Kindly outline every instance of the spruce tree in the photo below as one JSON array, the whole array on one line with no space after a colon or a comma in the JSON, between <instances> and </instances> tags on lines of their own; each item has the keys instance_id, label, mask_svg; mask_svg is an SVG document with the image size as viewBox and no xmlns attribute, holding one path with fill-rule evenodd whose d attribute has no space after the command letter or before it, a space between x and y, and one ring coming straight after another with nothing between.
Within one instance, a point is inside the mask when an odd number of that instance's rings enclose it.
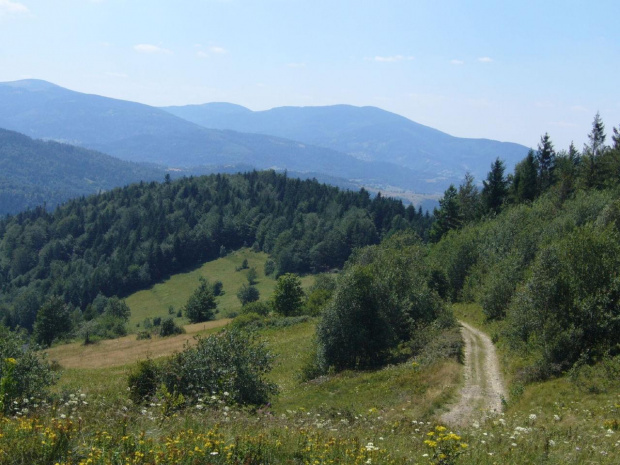
<instances>
[{"instance_id":1,"label":"spruce tree","mask_svg":"<svg viewBox=\"0 0 620 465\"><path fill-rule=\"evenodd\" d=\"M536 155L536 159L538 164L538 178L540 186L540 192L544 192L546 190L553 184L554 178L554 173L556 161L556 155L549 134L545 133L541 138Z\"/></svg>"},{"instance_id":2,"label":"spruce tree","mask_svg":"<svg viewBox=\"0 0 620 465\"><path fill-rule=\"evenodd\" d=\"M491 171L488 173L487 178L483 183L482 198L482 202L486 212L493 213L499 213L508 193L508 182L504 176L505 166L502 160L501 161L498 156L491 166Z\"/></svg>"}]
</instances>

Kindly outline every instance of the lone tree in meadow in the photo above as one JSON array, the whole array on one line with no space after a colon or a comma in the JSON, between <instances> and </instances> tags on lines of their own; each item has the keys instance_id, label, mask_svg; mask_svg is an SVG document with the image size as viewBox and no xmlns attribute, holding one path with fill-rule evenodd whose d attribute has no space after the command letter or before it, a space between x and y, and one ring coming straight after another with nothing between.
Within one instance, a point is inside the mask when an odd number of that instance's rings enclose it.
<instances>
[{"instance_id":1,"label":"lone tree in meadow","mask_svg":"<svg viewBox=\"0 0 620 465\"><path fill-rule=\"evenodd\" d=\"M53 296L48 299L38 311L34 325L34 337L36 342L44 346L49 347L55 339L71 331L72 326L69 308L61 298L57 296Z\"/></svg>"},{"instance_id":2,"label":"lone tree in meadow","mask_svg":"<svg viewBox=\"0 0 620 465\"><path fill-rule=\"evenodd\" d=\"M215 296L214 296L212 287L205 278L200 278L200 285L189 298L184 308L184 313L191 323L207 321L214 319L216 307Z\"/></svg>"},{"instance_id":3,"label":"lone tree in meadow","mask_svg":"<svg viewBox=\"0 0 620 465\"><path fill-rule=\"evenodd\" d=\"M274 308L276 312L285 316L289 316L298 314L302 307L304 294L299 276L289 273L288 273L278 278L274 292Z\"/></svg>"}]
</instances>

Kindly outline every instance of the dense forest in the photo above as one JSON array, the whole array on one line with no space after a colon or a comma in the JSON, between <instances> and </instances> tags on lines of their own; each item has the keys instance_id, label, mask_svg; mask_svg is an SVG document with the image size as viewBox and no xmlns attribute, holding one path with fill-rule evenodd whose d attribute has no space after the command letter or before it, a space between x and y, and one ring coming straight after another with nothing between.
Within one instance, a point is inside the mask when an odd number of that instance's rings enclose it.
<instances>
[{"instance_id":1,"label":"dense forest","mask_svg":"<svg viewBox=\"0 0 620 465\"><path fill-rule=\"evenodd\" d=\"M165 277L223 255L245 245L271 254L278 274L289 272L318 272L342 266L354 249L378 242L398 230L412 228L421 236L425 236L431 221L430 216L400 202L377 195L374 199L364 190L359 192L343 191L312 180L302 181L269 171L234 175L217 175L137 184L69 202L50 213L43 208L26 211L0 221L0 284L2 291L0 314L6 326L32 329L39 310L51 296L58 297L57 304L64 302L63 314L72 314L75 320L92 319L103 313L121 316L126 312L120 303L108 297L122 296L155 283Z\"/></svg>"},{"instance_id":2,"label":"dense forest","mask_svg":"<svg viewBox=\"0 0 620 465\"><path fill-rule=\"evenodd\" d=\"M613 128L612 145L607 145L604 125L597 113L586 146L578 152L572 144L569 150L556 153L549 134L543 135L536 151L532 150L524 160L516 166L514 174L505 176L501 160L495 160L480 193L470 177L457 189L451 186L442 199L431 234L436 243L430 249L442 295L454 301L476 302L481 305L487 319L499 321L501 329L495 337L506 341L512 349L520 351L525 365L520 376L525 382L561 373L578 363L591 363L620 353L620 281L618 277L620 266L620 133Z\"/></svg>"},{"instance_id":3,"label":"dense forest","mask_svg":"<svg viewBox=\"0 0 620 465\"><path fill-rule=\"evenodd\" d=\"M66 144L51 141L35 140L16 132L0 129L0 215L13 214L45 204L49 210L72 198L93 194L142 180L148 181L162 179L165 173L164 168L123 161L102 153Z\"/></svg>"}]
</instances>

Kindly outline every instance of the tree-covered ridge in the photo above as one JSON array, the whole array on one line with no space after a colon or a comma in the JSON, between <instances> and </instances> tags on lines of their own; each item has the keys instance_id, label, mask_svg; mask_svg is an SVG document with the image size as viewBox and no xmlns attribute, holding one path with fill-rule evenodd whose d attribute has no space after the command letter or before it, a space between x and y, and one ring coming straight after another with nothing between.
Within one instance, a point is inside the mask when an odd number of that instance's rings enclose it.
<instances>
[{"instance_id":1,"label":"tree-covered ridge","mask_svg":"<svg viewBox=\"0 0 620 465\"><path fill-rule=\"evenodd\" d=\"M9 325L31 328L38 310L49 296L60 296L68 304L84 312L99 294L121 296L244 245L270 253L275 261L278 273L318 271L341 266L355 248L379 242L381 238L397 230L413 227L423 237L430 219L412 207L405 208L401 202L379 196L372 200L366 191L354 192L344 191L313 181L301 181L271 172L253 172L241 175L215 175L155 183L141 183L69 202L51 213L39 208L0 221L0 284L2 291L1 314Z\"/></svg>"},{"instance_id":2,"label":"tree-covered ridge","mask_svg":"<svg viewBox=\"0 0 620 465\"><path fill-rule=\"evenodd\" d=\"M164 169L122 161L104 154L65 144L48 141L34 140L20 133L0 129L0 215L15 214L26 209L46 204L49 209L71 198L92 194L142 180L161 179L164 174Z\"/></svg>"},{"instance_id":3,"label":"tree-covered ridge","mask_svg":"<svg viewBox=\"0 0 620 465\"><path fill-rule=\"evenodd\" d=\"M615 128L612 146L607 146L603 123L596 114L588 142L579 153L572 144L568 151L556 153L548 133L542 136L539 146L517 165L513 175L504 176L500 159L494 163L480 195L466 195L467 181L458 191L453 187L446 192L430 236L439 241L431 250L437 265L437 276L445 285L446 293L454 300L479 302L487 318L500 321L501 334L514 350L520 350L529 363L523 374L526 381L563 372L578 363L595 362L604 357L620 354L620 282L617 277L620 266L620 192L618 185L620 170L620 139ZM464 217L463 199L475 199L477 215L473 219Z\"/></svg>"}]
</instances>

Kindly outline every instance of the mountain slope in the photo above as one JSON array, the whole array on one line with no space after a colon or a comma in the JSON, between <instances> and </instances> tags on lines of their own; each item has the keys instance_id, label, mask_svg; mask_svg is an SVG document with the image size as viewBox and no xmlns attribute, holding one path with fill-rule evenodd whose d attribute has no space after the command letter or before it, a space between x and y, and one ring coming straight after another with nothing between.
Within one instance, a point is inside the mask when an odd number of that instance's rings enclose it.
<instances>
[{"instance_id":1,"label":"mountain slope","mask_svg":"<svg viewBox=\"0 0 620 465\"><path fill-rule=\"evenodd\" d=\"M156 163L174 167L218 167L236 165L252 166L259 169L272 168L302 172L316 172L372 185L396 185L410 189L419 187L420 181L413 172L383 161L369 163L333 150L309 145L270 135L245 134L229 130L208 129L175 116L163 110L146 105L76 92L43 81L25 80L0 84L0 127L22 132L30 136L67 142L107 153L126 160Z\"/></svg>"},{"instance_id":2,"label":"mountain slope","mask_svg":"<svg viewBox=\"0 0 620 465\"><path fill-rule=\"evenodd\" d=\"M492 161L498 156L505 160L509 170L526 155L528 149L518 144L482 139L457 138L432 128L414 122L401 116L373 107L357 107L346 105L319 107L280 107L265 111L254 112L241 106L223 103L210 103L206 104L163 108L173 114L205 127L273 135L288 138L350 154L360 159L374 161L379 160L410 168L430 182L448 179L458 183L468 169L480 180L484 178Z\"/></svg>"},{"instance_id":3,"label":"mountain slope","mask_svg":"<svg viewBox=\"0 0 620 465\"><path fill-rule=\"evenodd\" d=\"M165 173L163 169L122 161L104 154L65 144L35 140L16 132L0 129L0 215L11 214L46 203L50 208L71 198L92 194L142 180L162 180Z\"/></svg>"}]
</instances>

